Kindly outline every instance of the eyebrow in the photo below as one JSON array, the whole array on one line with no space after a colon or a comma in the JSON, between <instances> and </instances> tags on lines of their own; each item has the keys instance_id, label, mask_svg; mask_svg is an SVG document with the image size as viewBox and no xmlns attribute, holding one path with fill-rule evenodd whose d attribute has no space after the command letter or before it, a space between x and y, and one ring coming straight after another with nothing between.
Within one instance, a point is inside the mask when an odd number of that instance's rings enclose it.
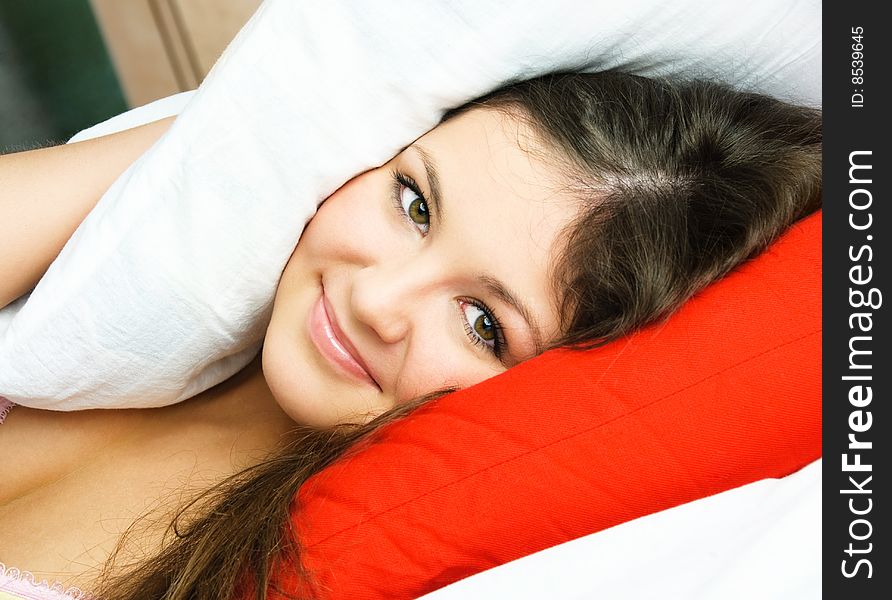
<instances>
[{"instance_id":1,"label":"eyebrow","mask_svg":"<svg viewBox=\"0 0 892 600\"><path fill-rule=\"evenodd\" d=\"M444 219L444 215L441 191L436 163L428 151L416 143L411 146L417 153L420 157L425 170L428 186L430 190L430 201L433 206L437 221L441 224Z\"/></svg>"},{"instance_id":2,"label":"eyebrow","mask_svg":"<svg viewBox=\"0 0 892 600\"><path fill-rule=\"evenodd\" d=\"M538 321L530 309L508 288L500 280L488 275L484 274L477 277L483 284L489 293L495 296L518 312L526 322L533 338L537 354L541 353L544 347L540 334L540 329ZM424 167L430 191L430 199L438 222L442 223L444 216L443 212L444 208L436 163L428 151L416 143L411 146L418 154Z\"/></svg>"}]
</instances>

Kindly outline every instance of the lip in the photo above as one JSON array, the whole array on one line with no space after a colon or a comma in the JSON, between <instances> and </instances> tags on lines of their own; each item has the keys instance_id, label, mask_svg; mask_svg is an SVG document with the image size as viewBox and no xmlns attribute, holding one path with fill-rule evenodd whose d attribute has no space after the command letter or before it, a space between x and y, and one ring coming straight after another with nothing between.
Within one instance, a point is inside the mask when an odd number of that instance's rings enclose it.
<instances>
[{"instance_id":1,"label":"lip","mask_svg":"<svg viewBox=\"0 0 892 600\"><path fill-rule=\"evenodd\" d=\"M323 289L318 299L314 304L309 316L309 337L322 355L337 368L351 377L380 389L377 383L349 339L338 326L335 314L327 300Z\"/></svg>"}]
</instances>

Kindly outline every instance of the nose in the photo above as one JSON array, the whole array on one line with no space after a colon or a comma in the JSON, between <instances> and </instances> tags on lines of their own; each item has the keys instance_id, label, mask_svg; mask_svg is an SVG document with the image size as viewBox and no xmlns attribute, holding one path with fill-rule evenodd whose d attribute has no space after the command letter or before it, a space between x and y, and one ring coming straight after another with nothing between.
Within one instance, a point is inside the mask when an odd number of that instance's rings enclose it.
<instances>
[{"instance_id":1,"label":"nose","mask_svg":"<svg viewBox=\"0 0 892 600\"><path fill-rule=\"evenodd\" d=\"M416 264L412 261L396 260L363 267L354 274L351 296L351 308L356 319L374 331L382 342L390 344L396 343L406 338L412 329L413 315L419 314L425 293L431 282L431 278L426 276L421 265Z\"/></svg>"}]
</instances>

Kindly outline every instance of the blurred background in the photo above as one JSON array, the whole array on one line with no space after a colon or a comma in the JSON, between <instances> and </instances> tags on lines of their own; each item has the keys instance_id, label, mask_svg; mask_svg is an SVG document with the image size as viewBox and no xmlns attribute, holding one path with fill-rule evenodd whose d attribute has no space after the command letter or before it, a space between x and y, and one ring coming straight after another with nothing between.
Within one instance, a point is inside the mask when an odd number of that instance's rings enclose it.
<instances>
[{"instance_id":1,"label":"blurred background","mask_svg":"<svg viewBox=\"0 0 892 600\"><path fill-rule=\"evenodd\" d=\"M0 0L0 152L5 153L64 142L77 131L124 111L162 97L197 87L229 42L260 4L260 0Z\"/></svg>"}]
</instances>

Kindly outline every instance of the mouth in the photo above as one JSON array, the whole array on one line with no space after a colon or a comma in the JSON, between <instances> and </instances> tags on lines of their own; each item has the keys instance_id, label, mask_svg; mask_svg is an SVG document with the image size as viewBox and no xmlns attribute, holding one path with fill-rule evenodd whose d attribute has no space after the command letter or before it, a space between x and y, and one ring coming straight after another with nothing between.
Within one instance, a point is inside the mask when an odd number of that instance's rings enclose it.
<instances>
[{"instance_id":1,"label":"mouth","mask_svg":"<svg viewBox=\"0 0 892 600\"><path fill-rule=\"evenodd\" d=\"M371 385L380 390L379 386L357 351L348 338L339 327L334 312L327 300L323 289L318 299L314 304L309 316L309 336L320 353L324 357L338 370L354 379Z\"/></svg>"}]
</instances>

